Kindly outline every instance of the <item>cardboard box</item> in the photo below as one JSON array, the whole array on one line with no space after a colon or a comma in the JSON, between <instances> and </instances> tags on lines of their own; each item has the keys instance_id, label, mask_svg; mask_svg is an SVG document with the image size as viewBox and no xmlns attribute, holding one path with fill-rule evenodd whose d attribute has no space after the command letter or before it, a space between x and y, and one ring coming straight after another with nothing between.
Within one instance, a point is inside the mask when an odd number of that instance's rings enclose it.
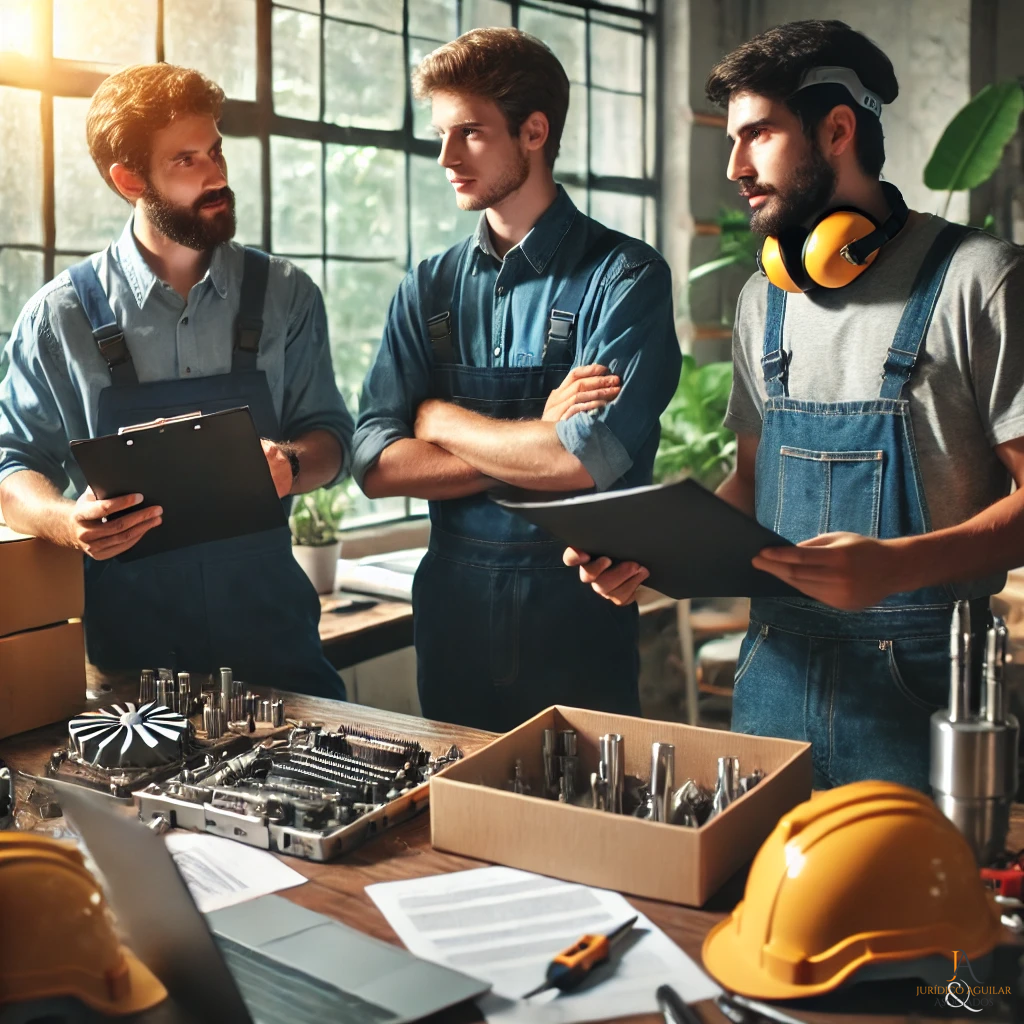
<instances>
[{"instance_id":1,"label":"cardboard box","mask_svg":"<svg viewBox=\"0 0 1024 1024\"><path fill-rule=\"evenodd\" d=\"M80 620L0 638L0 738L73 717L85 708L86 697L85 655L83 627Z\"/></svg>"},{"instance_id":2,"label":"cardboard box","mask_svg":"<svg viewBox=\"0 0 1024 1024\"><path fill-rule=\"evenodd\" d=\"M62 548L42 540L19 534L0 524L0 637L81 617L84 611L84 561L81 552L68 548Z\"/></svg>"},{"instance_id":3,"label":"cardboard box","mask_svg":"<svg viewBox=\"0 0 1024 1024\"><path fill-rule=\"evenodd\" d=\"M810 796L812 773L810 744L767 738L554 706L430 780L431 839L438 849L581 883L672 902L701 906L734 872L751 859L783 814ZM597 768L599 735L616 732L624 736L625 774L650 779L651 742L675 743L675 784L690 778L713 788L719 756L738 756L743 774L760 767L767 774L764 780L713 820L697 829L659 823L512 793L502 788L511 776L516 758L522 758L525 776L536 791L542 778L541 744L543 728L577 729L581 787Z\"/></svg>"}]
</instances>

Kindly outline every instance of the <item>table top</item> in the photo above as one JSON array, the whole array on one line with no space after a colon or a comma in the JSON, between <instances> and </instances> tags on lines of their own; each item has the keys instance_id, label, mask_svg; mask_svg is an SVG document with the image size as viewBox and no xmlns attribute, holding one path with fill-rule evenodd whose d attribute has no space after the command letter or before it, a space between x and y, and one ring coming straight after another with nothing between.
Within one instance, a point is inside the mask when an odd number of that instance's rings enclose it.
<instances>
[{"instance_id":1,"label":"table top","mask_svg":"<svg viewBox=\"0 0 1024 1024\"><path fill-rule=\"evenodd\" d=\"M296 903L335 918L380 939L399 944L397 936L364 891L370 883L414 878L483 866L482 862L434 850L430 843L429 812L384 833L336 862L323 865L285 856L282 860L308 879L308 883L280 893ZM454 742L467 754L482 748L494 737L490 733L352 704L279 693L286 701L288 717L319 721L332 728L342 721L416 737L423 745L440 752ZM831 997L789 1005L788 1012L809 1024L851 1024L869 1021L873 1024L894 1024L912 1014L920 1021L935 1019L928 1016L934 998L916 996L916 981L905 980L863 986ZM651 900L627 897L689 955L700 963L700 947L707 932L742 897L745 880L742 872L728 882L702 910ZM51 751L63 742L67 730L58 725L0 740L0 755L12 768L40 774ZM432 1024L469 1024L483 1019L471 1004L432 1018ZM1011 847L1024 847L1024 809L1015 805ZM705 1024L719 1024L726 1020L711 1002L694 1004ZM648 1014L625 1019L638 1024L662 1024L660 1015ZM115 692L92 704L97 707L120 695Z\"/></svg>"}]
</instances>

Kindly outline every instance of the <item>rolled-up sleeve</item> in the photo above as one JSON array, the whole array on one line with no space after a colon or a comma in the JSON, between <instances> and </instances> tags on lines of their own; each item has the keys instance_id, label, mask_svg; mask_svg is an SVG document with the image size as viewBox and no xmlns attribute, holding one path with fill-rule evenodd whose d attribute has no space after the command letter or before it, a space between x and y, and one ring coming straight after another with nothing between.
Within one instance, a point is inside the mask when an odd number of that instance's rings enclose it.
<instances>
[{"instance_id":1,"label":"rolled-up sleeve","mask_svg":"<svg viewBox=\"0 0 1024 1024\"><path fill-rule=\"evenodd\" d=\"M61 492L66 491L71 482L67 467L70 460L69 427L61 411L78 405L63 355L53 336L46 302L41 301L28 304L17 321L6 349L8 370L0 385L0 482L18 471L29 470L44 474Z\"/></svg>"},{"instance_id":2,"label":"rolled-up sleeve","mask_svg":"<svg viewBox=\"0 0 1024 1024\"><path fill-rule=\"evenodd\" d=\"M556 432L565 449L577 457L591 476L598 490L607 490L629 470L642 446L659 427L659 419L677 387L681 364L681 354L674 325L670 269L661 258L655 256L638 266L628 263L603 286L604 292L596 309L597 319L577 360L578 365L601 364L620 377L622 389L615 400L594 413L580 413L556 424Z\"/></svg>"},{"instance_id":3,"label":"rolled-up sleeve","mask_svg":"<svg viewBox=\"0 0 1024 1024\"><path fill-rule=\"evenodd\" d=\"M285 439L293 439L317 429L327 430L336 437L342 449L342 463L338 474L331 483L336 483L350 471L354 426L352 417L337 386L331 359L327 318L321 291L303 271L295 271L296 285L288 320L284 377L284 398L282 412L282 431Z\"/></svg>"},{"instance_id":4,"label":"rolled-up sleeve","mask_svg":"<svg viewBox=\"0 0 1024 1024\"><path fill-rule=\"evenodd\" d=\"M397 440L414 437L413 427L416 408L430 393L432 361L422 330L419 296L423 282L417 279L429 274L427 264L423 264L404 278L391 302L381 343L364 382L354 441L353 476L361 487L367 472L375 465L384 449Z\"/></svg>"}]
</instances>

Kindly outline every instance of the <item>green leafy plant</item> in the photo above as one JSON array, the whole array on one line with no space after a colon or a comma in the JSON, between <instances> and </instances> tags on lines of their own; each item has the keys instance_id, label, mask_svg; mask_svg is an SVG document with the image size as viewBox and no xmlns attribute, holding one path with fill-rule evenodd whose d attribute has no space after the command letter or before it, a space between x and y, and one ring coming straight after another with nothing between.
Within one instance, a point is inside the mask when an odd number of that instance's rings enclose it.
<instances>
[{"instance_id":1,"label":"green leafy plant","mask_svg":"<svg viewBox=\"0 0 1024 1024\"><path fill-rule=\"evenodd\" d=\"M731 472L736 452L735 435L723 426L732 380L732 364L728 362L714 362L698 367L693 356L684 355L678 388L661 418L661 439L654 466L654 479L659 483L688 475L712 490Z\"/></svg>"},{"instance_id":2,"label":"green leafy plant","mask_svg":"<svg viewBox=\"0 0 1024 1024\"><path fill-rule=\"evenodd\" d=\"M343 483L300 495L295 500L289 521L294 545L316 547L332 545L337 539L340 524L349 505L349 499Z\"/></svg>"},{"instance_id":3,"label":"green leafy plant","mask_svg":"<svg viewBox=\"0 0 1024 1024\"><path fill-rule=\"evenodd\" d=\"M978 187L990 178L1001 162L1004 149L1016 132L1021 113L1024 109L1024 90L1018 80L989 84L957 113L942 134L924 171L924 182L929 189L948 192L942 215L947 213L954 192Z\"/></svg>"},{"instance_id":4,"label":"green leafy plant","mask_svg":"<svg viewBox=\"0 0 1024 1024\"><path fill-rule=\"evenodd\" d=\"M718 257L692 268L688 276L688 281L692 283L710 274L735 266L751 269L756 269L756 255L759 245L758 237L750 230L749 215L741 210L722 208L716 221L719 229L719 253Z\"/></svg>"}]
</instances>

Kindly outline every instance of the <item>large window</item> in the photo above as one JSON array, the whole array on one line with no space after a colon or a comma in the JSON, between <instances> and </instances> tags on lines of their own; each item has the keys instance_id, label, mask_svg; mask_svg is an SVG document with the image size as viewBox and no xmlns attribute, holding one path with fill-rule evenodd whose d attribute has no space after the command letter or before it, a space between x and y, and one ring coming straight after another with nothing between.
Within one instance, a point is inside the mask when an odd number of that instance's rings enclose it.
<instances>
[{"instance_id":1,"label":"large window","mask_svg":"<svg viewBox=\"0 0 1024 1024\"><path fill-rule=\"evenodd\" d=\"M408 267L472 232L477 215L459 211L437 160L438 144L430 128L429 106L412 99L408 73L427 52L472 27L515 25L543 39L562 61L572 83L571 103L556 174L579 207L606 224L656 243L659 187L655 146L655 0L549 2L542 0L177 0L0 0L0 342L6 342L22 305L41 285L76 260L107 245L122 229L129 207L108 189L88 157L83 126L89 98L106 75L126 64L160 60L196 67L221 84L227 95L222 123L231 184L237 195L238 240L291 258L323 288L329 319L335 371L349 407L355 414L362 380L379 342L390 296ZM357 518L394 518L420 510L402 498L358 503Z\"/></svg>"}]
</instances>

